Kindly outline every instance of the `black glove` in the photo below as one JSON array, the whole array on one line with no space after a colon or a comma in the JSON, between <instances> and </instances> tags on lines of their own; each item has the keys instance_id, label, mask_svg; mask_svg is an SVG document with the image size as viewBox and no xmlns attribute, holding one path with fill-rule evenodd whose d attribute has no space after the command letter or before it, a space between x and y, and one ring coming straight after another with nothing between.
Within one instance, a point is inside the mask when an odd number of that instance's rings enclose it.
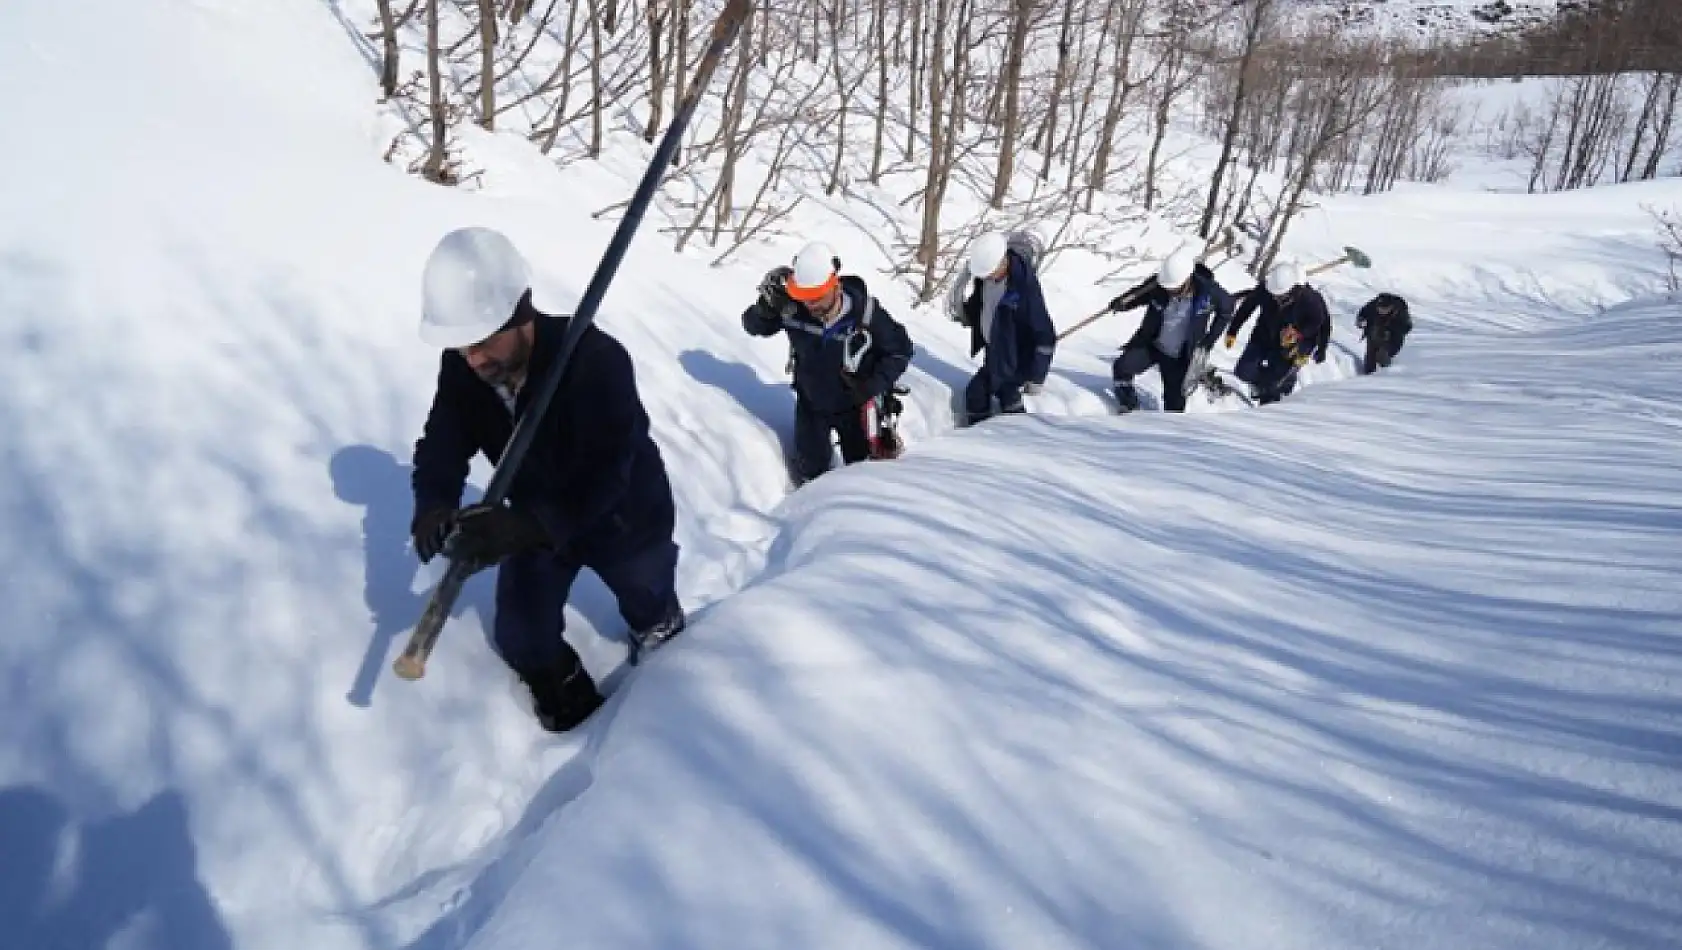
<instances>
[{"instance_id":1,"label":"black glove","mask_svg":"<svg viewBox=\"0 0 1682 950\"><path fill-rule=\"evenodd\" d=\"M427 563L440 553L456 519L456 510L446 507L440 507L417 513L411 523L411 533L415 550L422 563Z\"/></svg>"},{"instance_id":2,"label":"black glove","mask_svg":"<svg viewBox=\"0 0 1682 950\"><path fill-rule=\"evenodd\" d=\"M787 292L786 279L794 272L791 267L785 265L774 268L765 275L759 287L759 300L770 313L782 314L784 307L792 302Z\"/></svg>"},{"instance_id":3,"label":"black glove","mask_svg":"<svg viewBox=\"0 0 1682 950\"><path fill-rule=\"evenodd\" d=\"M471 562L476 570L517 554L524 553L550 543L547 532L539 520L530 514L509 507L477 504L463 509L455 515L457 531L447 553L452 559Z\"/></svg>"},{"instance_id":4,"label":"black glove","mask_svg":"<svg viewBox=\"0 0 1682 950\"><path fill-rule=\"evenodd\" d=\"M857 376L843 372L841 377L843 385L852 402L856 406L861 406L874 397L875 393L871 392L870 377Z\"/></svg>"},{"instance_id":5,"label":"black glove","mask_svg":"<svg viewBox=\"0 0 1682 950\"><path fill-rule=\"evenodd\" d=\"M1121 312L1126 304L1125 294L1112 299L1108 306L1108 310L1112 312Z\"/></svg>"},{"instance_id":6,"label":"black glove","mask_svg":"<svg viewBox=\"0 0 1682 950\"><path fill-rule=\"evenodd\" d=\"M1323 364L1326 358L1326 353L1323 351L1316 351L1314 358L1314 362L1317 364Z\"/></svg>"}]
</instances>

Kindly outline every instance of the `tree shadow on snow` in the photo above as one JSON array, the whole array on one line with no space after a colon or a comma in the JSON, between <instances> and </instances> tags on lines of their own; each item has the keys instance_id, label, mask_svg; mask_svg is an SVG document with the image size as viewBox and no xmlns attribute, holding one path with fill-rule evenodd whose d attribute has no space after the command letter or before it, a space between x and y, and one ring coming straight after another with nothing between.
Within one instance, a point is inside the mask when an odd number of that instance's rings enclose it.
<instances>
[{"instance_id":1,"label":"tree shadow on snow","mask_svg":"<svg viewBox=\"0 0 1682 950\"><path fill-rule=\"evenodd\" d=\"M416 593L412 588L419 563L411 548L410 527L413 505L410 479L412 468L384 450L365 444L344 447L332 455L329 466L336 496L343 501L366 508L362 521L365 578L364 595L373 627L365 654L346 697L352 705L365 708L371 704L373 690L386 668L393 640L413 628L425 606L427 592ZM451 611L452 619L461 617L469 607L476 611L488 638L494 599L494 574L485 571L469 580ZM469 485L463 501L468 504L482 496L479 488Z\"/></svg>"},{"instance_id":2,"label":"tree shadow on snow","mask_svg":"<svg viewBox=\"0 0 1682 950\"><path fill-rule=\"evenodd\" d=\"M963 417L966 387L974 372L949 362L933 354L926 347L916 347L910 368L921 371L948 389L947 405L954 421Z\"/></svg>"},{"instance_id":3,"label":"tree shadow on snow","mask_svg":"<svg viewBox=\"0 0 1682 950\"><path fill-rule=\"evenodd\" d=\"M79 825L66 804L38 786L16 786L0 790L0 842L4 842L5 860L0 862L0 918L7 932L7 945L22 948L74 948L116 946L165 950L232 950L233 941L199 876L185 799L178 791L164 790L134 811Z\"/></svg>"},{"instance_id":4,"label":"tree shadow on snow","mask_svg":"<svg viewBox=\"0 0 1682 950\"><path fill-rule=\"evenodd\" d=\"M706 351L693 349L683 352L678 359L682 367L696 381L723 391L734 399L747 411L775 434L785 454L790 450L792 440L794 395L787 381L766 382L749 366L736 362L727 362Z\"/></svg>"}]
</instances>

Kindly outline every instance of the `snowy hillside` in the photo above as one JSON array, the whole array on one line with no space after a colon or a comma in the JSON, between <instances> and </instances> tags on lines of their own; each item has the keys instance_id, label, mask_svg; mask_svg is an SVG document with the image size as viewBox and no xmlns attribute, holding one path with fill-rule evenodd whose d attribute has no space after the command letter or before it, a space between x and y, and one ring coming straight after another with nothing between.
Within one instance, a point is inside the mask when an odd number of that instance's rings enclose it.
<instances>
[{"instance_id":1,"label":"snowy hillside","mask_svg":"<svg viewBox=\"0 0 1682 950\"><path fill-rule=\"evenodd\" d=\"M422 683L395 681L388 663L423 603L408 542L410 452L431 396L439 356L416 337L420 264L441 232L468 223L505 229L539 266L538 305L563 312L578 298L613 227L588 215L628 195L650 149L621 132L601 160L557 168L512 134L474 136L483 191L432 188L380 159L392 139L371 71L336 4L20 0L0 12L0 331L6 343L0 573L0 948L141 950L642 947L1662 948L1682 944L1682 396L1682 337L1644 205L1682 205L1676 179L1541 197L1435 187L1324 201L1294 229L1289 251L1316 260L1357 242L1379 263L1326 277L1338 342L1291 400L1256 411L1199 403L1188 414L1109 415L1107 361L1137 318L1112 316L1065 341L1035 415L953 432L948 405L972 369L966 334L891 278L875 236L845 224L896 212L816 199L788 227L830 238L917 340L905 459L840 470L785 498L781 456L791 417L783 345L745 337L738 320L761 274L799 241L765 241L719 268L660 239L635 244L597 319L628 347L679 497L680 587L694 624L573 737L540 733L485 641L492 583L475 577ZM1407 294L1421 323L1392 374L1352 379L1353 310L1378 288ZM597 676L622 683L623 629L605 589L585 575L570 632ZM1054 318L1068 326L1119 290L1113 262L1070 252L1045 280ZM1188 148L1177 170L1192 177L1207 151Z\"/></svg>"},{"instance_id":2,"label":"snowy hillside","mask_svg":"<svg viewBox=\"0 0 1682 950\"><path fill-rule=\"evenodd\" d=\"M1549 22L1571 3L1562 4L1557 0L1292 0L1296 14L1314 22L1334 22L1348 29L1390 37L1420 39L1452 39L1517 32Z\"/></svg>"}]
</instances>

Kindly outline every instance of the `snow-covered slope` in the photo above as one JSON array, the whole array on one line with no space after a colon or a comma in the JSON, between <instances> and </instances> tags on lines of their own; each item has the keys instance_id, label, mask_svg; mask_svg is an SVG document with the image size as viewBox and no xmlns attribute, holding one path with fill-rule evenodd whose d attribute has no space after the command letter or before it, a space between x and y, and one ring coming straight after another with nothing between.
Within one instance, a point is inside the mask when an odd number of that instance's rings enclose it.
<instances>
[{"instance_id":1,"label":"snow-covered slope","mask_svg":"<svg viewBox=\"0 0 1682 950\"><path fill-rule=\"evenodd\" d=\"M581 290L612 227L585 215L626 195L646 148L620 139L606 160L556 171L501 135L472 143L497 162L483 195L431 189L378 162L390 132L372 112L373 79L330 4L13 0L0 17L0 329L6 345L0 572L0 945L28 948L428 948L527 946L1667 946L1682 937L1679 551L1675 308L1651 303L1592 311L1652 291L1659 265L1638 206L1682 200L1673 183L1609 189L1581 199L1415 193L1324 204L1298 232L1304 257L1361 242L1380 268L1328 281L1345 343L1351 310L1377 285L1408 293L1422 324L1394 375L1353 381L1341 349L1291 402L1256 412L1106 415L1104 358L1132 321L1114 317L1067 341L1037 416L950 434L944 405L970 369L963 334L932 312L913 312L866 235L828 232L918 339L909 458L835 473L783 504L778 455L790 408L780 345L743 338L735 321L777 245L720 269L639 240L599 317L630 349L679 491L682 590L698 621L579 737L538 734L482 640L489 578L476 578L425 682L401 685L387 674L392 639L414 622L407 466L438 358L414 336L419 265L438 233L466 222L503 227L539 262L539 303L563 311ZM580 584L575 634L594 670L610 675L624 652L609 597L590 577ZM1090 281L1107 267L1072 258L1046 281L1060 322L1113 294Z\"/></svg>"},{"instance_id":2,"label":"snow-covered slope","mask_svg":"<svg viewBox=\"0 0 1682 950\"><path fill-rule=\"evenodd\" d=\"M594 763L594 785L546 824L506 898L495 878L473 895L500 908L471 947L518 948L552 940L611 947L1656 947L1682 940L1682 738L1677 697L1682 477L1675 464L1682 409L1669 391L1682 344L1671 309L1648 306L1608 313L1597 326L1473 344L1426 343L1416 371L1311 389L1289 407L1217 416L1019 419L945 439L898 465L846 472L795 496L767 578L715 610L684 649L661 657L616 711ZM1552 386L1545 368L1579 352L1568 383Z\"/></svg>"},{"instance_id":3,"label":"snow-covered slope","mask_svg":"<svg viewBox=\"0 0 1682 950\"><path fill-rule=\"evenodd\" d=\"M1458 39L1517 32L1545 24L1573 5L1555 0L1290 0L1293 14L1312 21L1334 22L1346 29L1388 37L1419 39Z\"/></svg>"}]
</instances>

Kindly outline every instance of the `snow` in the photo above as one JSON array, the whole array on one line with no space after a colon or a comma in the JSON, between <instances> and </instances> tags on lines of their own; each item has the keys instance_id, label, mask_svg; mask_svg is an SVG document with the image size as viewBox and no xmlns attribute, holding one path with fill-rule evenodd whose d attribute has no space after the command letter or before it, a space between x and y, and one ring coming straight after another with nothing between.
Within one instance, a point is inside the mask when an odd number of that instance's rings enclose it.
<instances>
[{"instance_id":1,"label":"snow","mask_svg":"<svg viewBox=\"0 0 1682 950\"><path fill-rule=\"evenodd\" d=\"M1460 40L1492 35L1510 34L1547 23L1562 12L1582 6L1557 0L1294 0L1287 14L1301 20L1336 23L1341 29L1388 38L1424 40Z\"/></svg>"},{"instance_id":2,"label":"snow","mask_svg":"<svg viewBox=\"0 0 1682 950\"><path fill-rule=\"evenodd\" d=\"M627 687L577 736L542 735L484 641L491 578L473 579L422 683L395 681L388 663L421 607L408 540L408 455L430 399L438 355L418 339L420 269L438 235L474 223L509 232L537 270L537 305L562 312L579 296L614 224L588 216L630 193L649 148L619 133L602 160L556 169L508 133L468 137L486 173L479 193L430 187L381 162L391 123L335 5L21 0L0 13L0 315L5 348L0 636L0 946L129 948L874 947L1665 947L1682 943L1682 476L1676 383L1682 337L1644 206L1682 204L1676 179L1537 197L1449 185L1321 201L1288 243L1306 261L1358 244L1377 264L1327 275L1339 342L1289 401L1254 412L1198 401L1187 414L1108 415L1105 362L1137 317L1111 316L1065 341L1035 415L952 432L946 405L971 370L966 334L893 282L871 235L840 228L845 201L811 201L792 226L831 241L917 339L906 459L839 470L787 498L779 458L791 408L780 343L746 338L736 322L764 268L787 259L799 240L758 244L722 267L639 236L598 317L629 349L679 496L682 593L695 621L684 637L626 678L622 624L590 575L577 588L572 636L598 676ZM1391 373L1352 379L1353 311L1378 288L1407 295L1420 325ZM1118 291L1113 262L1069 253L1045 279L1055 318L1067 326ZM1128 239L1161 251L1178 241L1157 229Z\"/></svg>"}]
</instances>

